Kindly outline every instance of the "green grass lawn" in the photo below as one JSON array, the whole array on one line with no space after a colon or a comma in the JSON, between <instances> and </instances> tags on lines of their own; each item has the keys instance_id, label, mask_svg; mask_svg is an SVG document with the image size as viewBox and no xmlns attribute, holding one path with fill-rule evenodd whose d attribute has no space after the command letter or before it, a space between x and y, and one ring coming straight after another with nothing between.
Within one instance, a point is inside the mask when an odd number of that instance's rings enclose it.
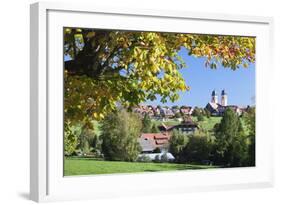
<instances>
[{"instance_id":1,"label":"green grass lawn","mask_svg":"<svg viewBox=\"0 0 281 205\"><path fill-rule=\"evenodd\" d=\"M211 118L204 117L204 121L201 121L197 122L197 118L194 118L193 120L198 123L200 128L205 129L203 130L213 131L213 129L215 125L215 124L220 123L220 122L222 118L223 117L209 117Z\"/></svg>"},{"instance_id":2,"label":"green grass lawn","mask_svg":"<svg viewBox=\"0 0 281 205\"><path fill-rule=\"evenodd\" d=\"M152 119L152 122L157 126L161 126L159 125L165 124L167 126L172 126L180 124L180 122L178 120L174 119L169 119L165 121Z\"/></svg>"},{"instance_id":3,"label":"green grass lawn","mask_svg":"<svg viewBox=\"0 0 281 205\"><path fill-rule=\"evenodd\" d=\"M202 169L215 168L215 166L201 165L186 164L166 163L152 163L130 162L126 162L106 161L98 160L90 158L65 158L64 171L64 176L79 175L86 175L101 174L124 173L148 172L167 171L179 170Z\"/></svg>"}]
</instances>

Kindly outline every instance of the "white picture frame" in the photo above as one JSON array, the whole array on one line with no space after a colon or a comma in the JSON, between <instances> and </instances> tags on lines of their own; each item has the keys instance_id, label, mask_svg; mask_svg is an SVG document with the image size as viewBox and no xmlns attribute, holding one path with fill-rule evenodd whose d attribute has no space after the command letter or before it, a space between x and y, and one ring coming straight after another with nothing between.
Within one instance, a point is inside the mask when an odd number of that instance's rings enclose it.
<instances>
[{"instance_id":1,"label":"white picture frame","mask_svg":"<svg viewBox=\"0 0 281 205\"><path fill-rule=\"evenodd\" d=\"M109 197L164 193L229 189L273 186L273 133L271 125L273 109L270 99L272 92L271 78L274 74L274 69L271 64L272 60L273 40L272 32L273 26L273 19L269 17L243 16L175 11L142 10L118 8L98 8L93 4L53 3L39 2L31 5L30 25L30 48L31 52L30 59L31 70L30 75L30 117L31 121L30 134L30 199L38 202L45 201L83 199L91 199ZM201 33L243 35L256 36L257 42L256 59L256 102L257 106L256 133L256 168L235 168L154 173L106 175L74 177L63 177L63 144L62 120L63 114L62 91L63 73L62 30L63 26L78 27L91 27L119 29L166 31L187 32L186 27L190 28L189 33ZM154 183L147 187L146 180L153 179Z\"/></svg>"}]
</instances>

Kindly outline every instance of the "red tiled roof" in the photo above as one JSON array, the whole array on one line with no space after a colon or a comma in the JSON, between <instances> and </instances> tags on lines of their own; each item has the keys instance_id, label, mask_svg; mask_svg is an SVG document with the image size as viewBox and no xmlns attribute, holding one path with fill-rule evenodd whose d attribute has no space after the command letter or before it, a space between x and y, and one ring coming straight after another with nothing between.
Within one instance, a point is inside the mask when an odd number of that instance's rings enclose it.
<instances>
[{"instance_id":1,"label":"red tiled roof","mask_svg":"<svg viewBox=\"0 0 281 205\"><path fill-rule=\"evenodd\" d=\"M139 137L145 140L149 140L154 144L153 146L157 147L161 147L166 144L168 144L170 137L171 136L166 133L142 133L141 137Z\"/></svg>"},{"instance_id":2,"label":"red tiled roof","mask_svg":"<svg viewBox=\"0 0 281 205\"><path fill-rule=\"evenodd\" d=\"M169 136L164 134L162 135L156 135L153 137L157 140L160 139L158 140L163 139L165 139L163 140L168 139L169 139Z\"/></svg>"},{"instance_id":3,"label":"red tiled roof","mask_svg":"<svg viewBox=\"0 0 281 205\"><path fill-rule=\"evenodd\" d=\"M168 134L164 133L142 133L141 137L143 138L154 139L168 139L170 136Z\"/></svg>"},{"instance_id":4,"label":"red tiled roof","mask_svg":"<svg viewBox=\"0 0 281 205\"><path fill-rule=\"evenodd\" d=\"M156 145L162 145L168 143L168 140L155 140Z\"/></svg>"}]
</instances>

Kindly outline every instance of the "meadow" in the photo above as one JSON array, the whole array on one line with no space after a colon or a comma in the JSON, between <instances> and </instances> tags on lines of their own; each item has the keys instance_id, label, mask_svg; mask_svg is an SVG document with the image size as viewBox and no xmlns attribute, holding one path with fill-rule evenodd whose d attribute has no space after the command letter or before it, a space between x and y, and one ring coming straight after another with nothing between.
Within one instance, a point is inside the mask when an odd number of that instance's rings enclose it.
<instances>
[{"instance_id":1,"label":"meadow","mask_svg":"<svg viewBox=\"0 0 281 205\"><path fill-rule=\"evenodd\" d=\"M205 169L216 168L216 166L203 165L189 164L165 163L151 163L137 162L105 161L91 158L87 158L67 157L64 161L64 176L79 175L107 174L120 173L128 173L147 172L170 171L180 170L184 170Z\"/></svg>"},{"instance_id":2,"label":"meadow","mask_svg":"<svg viewBox=\"0 0 281 205\"><path fill-rule=\"evenodd\" d=\"M209 117L211 118L204 117L204 121L198 121L196 117L192 117L192 120L195 122L197 122L200 128L207 131L212 132L215 125L216 124L221 122L222 117ZM152 119L152 121L156 126L160 126L160 125L164 124L167 126L172 126L180 124L182 122L180 122L176 119L167 119L166 121L156 120ZM100 135L101 131L100 130L100 124L98 121L94 121L94 128L97 135Z\"/></svg>"}]
</instances>

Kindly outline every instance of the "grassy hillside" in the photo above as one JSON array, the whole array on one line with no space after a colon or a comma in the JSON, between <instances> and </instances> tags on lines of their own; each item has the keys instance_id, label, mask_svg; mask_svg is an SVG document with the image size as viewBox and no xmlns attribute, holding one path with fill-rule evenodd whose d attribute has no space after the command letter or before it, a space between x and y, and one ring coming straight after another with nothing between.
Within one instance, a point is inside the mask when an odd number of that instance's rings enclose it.
<instances>
[{"instance_id":1,"label":"grassy hillside","mask_svg":"<svg viewBox=\"0 0 281 205\"><path fill-rule=\"evenodd\" d=\"M206 118L205 116L204 121L202 121L198 122L196 117L192 117L192 119L193 121L198 123L200 128L205 130L212 131L213 128L215 124L219 123L221 121L222 117L214 117ZM152 120L152 122L158 126L163 124L161 123L163 123L168 126L171 126L176 125L180 123L178 120L174 119L170 119L164 122L160 120ZM98 121L94 121L94 128L96 132L97 135L100 135L100 125Z\"/></svg>"},{"instance_id":2,"label":"grassy hillside","mask_svg":"<svg viewBox=\"0 0 281 205\"><path fill-rule=\"evenodd\" d=\"M180 123L178 120L174 119L169 119L165 121L164 122L160 120L152 120L152 122L158 126L162 125L163 122L166 126L172 126L176 125Z\"/></svg>"},{"instance_id":3,"label":"grassy hillside","mask_svg":"<svg viewBox=\"0 0 281 205\"><path fill-rule=\"evenodd\" d=\"M214 117L206 118L205 116L204 121L197 122L197 118L194 118L193 120L198 123L200 128L205 130L212 131L215 125L215 124L220 123L220 122L222 118L223 117Z\"/></svg>"},{"instance_id":4,"label":"grassy hillside","mask_svg":"<svg viewBox=\"0 0 281 205\"><path fill-rule=\"evenodd\" d=\"M125 173L147 172L168 171L179 170L202 169L215 168L215 166L199 165L186 164L166 163L151 163L131 162L127 162L105 161L97 160L89 158L66 158L64 166L64 176L79 175L85 175L102 174Z\"/></svg>"},{"instance_id":5,"label":"grassy hillside","mask_svg":"<svg viewBox=\"0 0 281 205\"><path fill-rule=\"evenodd\" d=\"M215 124L219 123L221 121L222 117L216 117L204 118L204 121L200 121L198 122L196 117L192 117L192 119L193 121L198 123L200 128L204 129L205 130L212 131L213 128ZM162 124L163 123L168 126L171 126L176 125L180 123L178 120L172 119L170 119L164 122L157 120L152 120L157 126Z\"/></svg>"}]
</instances>

